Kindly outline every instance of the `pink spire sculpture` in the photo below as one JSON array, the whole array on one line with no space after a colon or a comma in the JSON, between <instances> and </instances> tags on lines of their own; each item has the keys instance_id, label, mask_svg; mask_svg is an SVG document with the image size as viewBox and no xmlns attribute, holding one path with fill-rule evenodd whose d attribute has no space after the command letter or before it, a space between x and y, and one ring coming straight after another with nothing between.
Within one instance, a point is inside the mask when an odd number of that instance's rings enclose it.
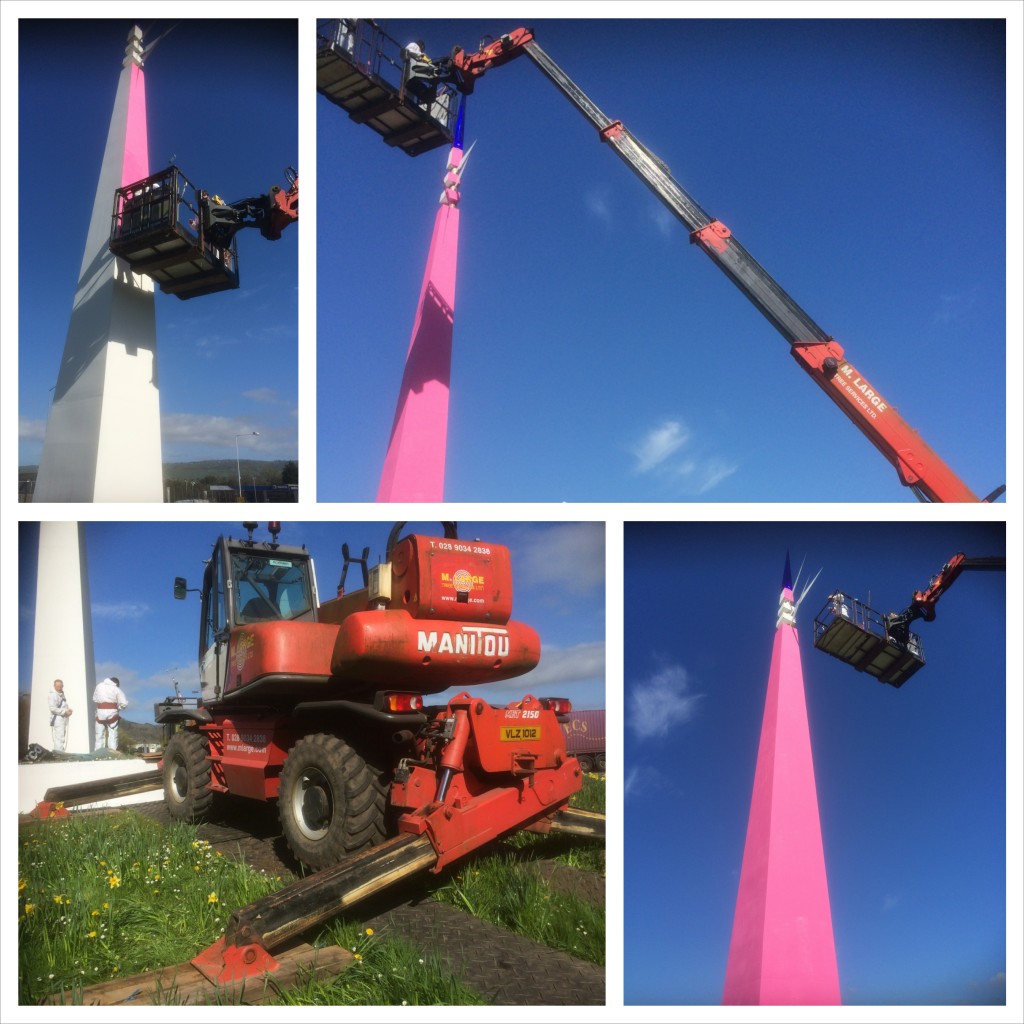
<instances>
[{"instance_id":1,"label":"pink spire sculpture","mask_svg":"<svg viewBox=\"0 0 1024 1024\"><path fill-rule=\"evenodd\" d=\"M839 1005L840 995L836 957L795 614L800 601L794 599L787 554L747 831L724 988L723 1005Z\"/></svg>"},{"instance_id":2,"label":"pink spire sculpture","mask_svg":"<svg viewBox=\"0 0 1024 1024\"><path fill-rule=\"evenodd\" d=\"M455 140L449 155L440 202L435 221L394 420L376 501L443 501L459 227L459 191L465 159L462 147L462 113L460 109Z\"/></svg>"}]
</instances>

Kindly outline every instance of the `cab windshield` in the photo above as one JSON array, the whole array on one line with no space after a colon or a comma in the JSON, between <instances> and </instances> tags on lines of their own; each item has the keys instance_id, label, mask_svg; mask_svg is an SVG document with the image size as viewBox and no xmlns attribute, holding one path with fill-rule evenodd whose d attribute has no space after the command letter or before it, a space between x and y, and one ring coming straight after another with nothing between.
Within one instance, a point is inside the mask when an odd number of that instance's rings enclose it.
<instances>
[{"instance_id":1,"label":"cab windshield","mask_svg":"<svg viewBox=\"0 0 1024 1024\"><path fill-rule=\"evenodd\" d=\"M235 591L235 618L237 623L244 624L254 622L296 618L311 610L312 602L307 560L246 551L231 552L231 562Z\"/></svg>"}]
</instances>

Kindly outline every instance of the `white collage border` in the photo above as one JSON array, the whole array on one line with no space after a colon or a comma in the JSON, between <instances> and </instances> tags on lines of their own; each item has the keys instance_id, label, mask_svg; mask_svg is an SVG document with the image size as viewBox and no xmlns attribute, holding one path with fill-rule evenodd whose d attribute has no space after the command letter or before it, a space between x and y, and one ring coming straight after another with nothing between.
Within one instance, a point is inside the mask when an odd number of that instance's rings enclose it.
<instances>
[{"instance_id":1,"label":"white collage border","mask_svg":"<svg viewBox=\"0 0 1024 1024\"><path fill-rule=\"evenodd\" d=\"M1016 391L1024 383L1021 240L1024 235L1024 171L1022 165L1024 3L1016 2L961 2L784 0L771 6L744 0L699 3L638 0L628 7L629 17L994 17L1007 19L1008 180L1007 197L1007 380L1015 388L1008 403L1007 503L976 507L874 503L843 507L805 503L795 510L780 504L508 504L315 504L304 498L293 517L317 521L470 520L606 521L606 692L609 707L623 706L623 524L632 521L806 521L843 519L868 522L1005 521L1007 529L1007 741L1007 1007L772 1008L623 1006L623 958L623 777L608 775L607 911L608 955L605 1008L552 1008L547 1018L570 1022L863 1020L866 1011L881 1021L1024 1021L1021 968L1024 963L1024 846L1021 809L1024 805L1024 693L1022 550L1024 546L1024 405ZM299 19L299 160L303 178L303 229L300 233L299 378L299 461L304 495L316 494L316 285L316 206L315 69L310 53L317 17L352 16L542 18L623 17L622 5L468 0L453 0L443 7L417 2L269 2L102 0L92 3L2 1L0 45L0 164L6 202L0 235L0 330L7 369L0 378L0 639L0 675L10 688L17 679L17 551L19 522L46 519L109 521L221 520L224 510L211 506L64 505L45 518L31 505L18 504L16 487L18 411L17 335L18 189L32 186L18 180L17 18L137 18L230 17ZM0 1021L100 1018L98 1009L18 1007L15 971L17 832L11 825L17 800L13 752L17 749L17 720L8 701L1 723L5 760L0 778L3 813L0 884ZM481 1019L478 1010L464 1007L276 1009L217 1007L216 1018L334 1020L343 1014L360 1021ZM608 753L612 763L624 763L622 718L609 721ZM179 1019L180 1009L139 1008L131 1019ZM520 1021L522 1008L488 1008L487 1020ZM189 1018L205 1017L203 1010L189 1007Z\"/></svg>"}]
</instances>

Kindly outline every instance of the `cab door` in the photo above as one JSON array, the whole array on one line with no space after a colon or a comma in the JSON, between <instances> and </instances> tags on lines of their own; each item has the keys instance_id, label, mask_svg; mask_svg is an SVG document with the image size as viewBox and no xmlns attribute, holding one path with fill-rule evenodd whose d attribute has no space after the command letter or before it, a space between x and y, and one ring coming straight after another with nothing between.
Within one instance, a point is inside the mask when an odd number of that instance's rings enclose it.
<instances>
[{"instance_id":1,"label":"cab door","mask_svg":"<svg viewBox=\"0 0 1024 1024\"><path fill-rule=\"evenodd\" d=\"M203 704L218 701L223 693L228 657L228 642L230 631L228 623L222 551L219 543L205 571L202 598L202 619L199 660Z\"/></svg>"}]
</instances>

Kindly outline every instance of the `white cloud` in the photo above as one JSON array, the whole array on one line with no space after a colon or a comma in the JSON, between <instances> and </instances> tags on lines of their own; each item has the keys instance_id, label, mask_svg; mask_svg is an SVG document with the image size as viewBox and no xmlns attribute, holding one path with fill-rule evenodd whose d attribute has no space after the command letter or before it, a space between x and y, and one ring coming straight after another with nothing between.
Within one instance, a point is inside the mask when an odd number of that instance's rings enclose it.
<instances>
[{"instance_id":1,"label":"white cloud","mask_svg":"<svg viewBox=\"0 0 1024 1024\"><path fill-rule=\"evenodd\" d=\"M19 417L19 438L22 440L41 441L45 439L46 420L42 419L35 420L24 417Z\"/></svg>"},{"instance_id":2,"label":"white cloud","mask_svg":"<svg viewBox=\"0 0 1024 1024\"><path fill-rule=\"evenodd\" d=\"M640 739L664 737L675 727L692 719L703 694L691 694L688 674L685 668L677 664L665 664L650 677L629 686L627 724Z\"/></svg>"},{"instance_id":3,"label":"white cloud","mask_svg":"<svg viewBox=\"0 0 1024 1024\"><path fill-rule=\"evenodd\" d=\"M634 764L629 767L625 776L623 794L627 798L636 795L649 795L662 792L665 786L665 781L660 773L648 764Z\"/></svg>"},{"instance_id":4,"label":"white cloud","mask_svg":"<svg viewBox=\"0 0 1024 1024\"><path fill-rule=\"evenodd\" d=\"M557 524L547 528L534 528L523 532L516 551L516 574L526 585L557 588L560 593L571 592L578 595L603 589L605 578L605 528L603 522Z\"/></svg>"},{"instance_id":5,"label":"white cloud","mask_svg":"<svg viewBox=\"0 0 1024 1024\"><path fill-rule=\"evenodd\" d=\"M249 390L242 393L243 397L259 403L270 404L286 404L278 395L277 390L266 387L262 387Z\"/></svg>"},{"instance_id":6,"label":"white cloud","mask_svg":"<svg viewBox=\"0 0 1024 1024\"><path fill-rule=\"evenodd\" d=\"M610 222L611 218L611 209L609 201L609 191L606 187L599 189L592 189L587 192L585 196L585 200L588 211L593 215L599 219L606 222Z\"/></svg>"},{"instance_id":7,"label":"white cloud","mask_svg":"<svg viewBox=\"0 0 1024 1024\"><path fill-rule=\"evenodd\" d=\"M688 494L702 495L714 489L717 485L737 471L738 465L716 454L700 451L698 441L680 418L667 419L649 431L630 451L635 459L634 472L663 478L675 490Z\"/></svg>"},{"instance_id":8,"label":"white cloud","mask_svg":"<svg viewBox=\"0 0 1024 1024\"><path fill-rule=\"evenodd\" d=\"M670 237L676 224L678 223L674 215L664 206L659 203L649 207L649 212L651 220L659 233L664 237Z\"/></svg>"},{"instance_id":9,"label":"white cloud","mask_svg":"<svg viewBox=\"0 0 1024 1024\"><path fill-rule=\"evenodd\" d=\"M539 666L521 678L529 680L529 688L539 691L547 687L562 686L572 683L605 679L605 641L593 641L566 648L557 648L543 644Z\"/></svg>"},{"instance_id":10,"label":"white cloud","mask_svg":"<svg viewBox=\"0 0 1024 1024\"><path fill-rule=\"evenodd\" d=\"M704 479L698 489L698 493L703 494L713 489L719 483L736 472L737 466L719 458L712 458L700 468Z\"/></svg>"},{"instance_id":11,"label":"white cloud","mask_svg":"<svg viewBox=\"0 0 1024 1024\"><path fill-rule=\"evenodd\" d=\"M256 426L263 426L257 437L252 436L254 421L246 419L187 413L167 413L161 417L164 457L172 462L176 460L175 453L168 447L173 444L208 445L219 451L213 454L222 457L235 456L234 434L245 435L238 438L238 453L241 458L295 458L296 440L294 428L291 424L286 428L265 427L257 421Z\"/></svg>"},{"instance_id":12,"label":"white cloud","mask_svg":"<svg viewBox=\"0 0 1024 1024\"><path fill-rule=\"evenodd\" d=\"M651 430L634 449L633 453L637 459L636 472L646 473L658 466L680 449L691 438L688 430L680 421L668 420Z\"/></svg>"},{"instance_id":13,"label":"white cloud","mask_svg":"<svg viewBox=\"0 0 1024 1024\"><path fill-rule=\"evenodd\" d=\"M95 603L91 605L92 618L104 618L124 621L141 619L151 611L150 607L145 604L129 602L108 603Z\"/></svg>"},{"instance_id":14,"label":"white cloud","mask_svg":"<svg viewBox=\"0 0 1024 1024\"><path fill-rule=\"evenodd\" d=\"M945 325L965 322L972 314L973 309L977 304L979 290L975 287L959 293L946 293L939 296L938 306L933 315L933 325Z\"/></svg>"},{"instance_id":15,"label":"white cloud","mask_svg":"<svg viewBox=\"0 0 1024 1024\"><path fill-rule=\"evenodd\" d=\"M222 446L226 444L233 447L234 434L251 434L253 428L249 422L221 416L185 413L169 413L162 416L162 434L164 442L177 442L204 443ZM240 438L240 444L245 440Z\"/></svg>"},{"instance_id":16,"label":"white cloud","mask_svg":"<svg viewBox=\"0 0 1024 1024\"><path fill-rule=\"evenodd\" d=\"M242 344L243 338L233 335L225 335L217 333L208 333L194 338L194 344L199 354L211 359L223 349Z\"/></svg>"}]
</instances>

